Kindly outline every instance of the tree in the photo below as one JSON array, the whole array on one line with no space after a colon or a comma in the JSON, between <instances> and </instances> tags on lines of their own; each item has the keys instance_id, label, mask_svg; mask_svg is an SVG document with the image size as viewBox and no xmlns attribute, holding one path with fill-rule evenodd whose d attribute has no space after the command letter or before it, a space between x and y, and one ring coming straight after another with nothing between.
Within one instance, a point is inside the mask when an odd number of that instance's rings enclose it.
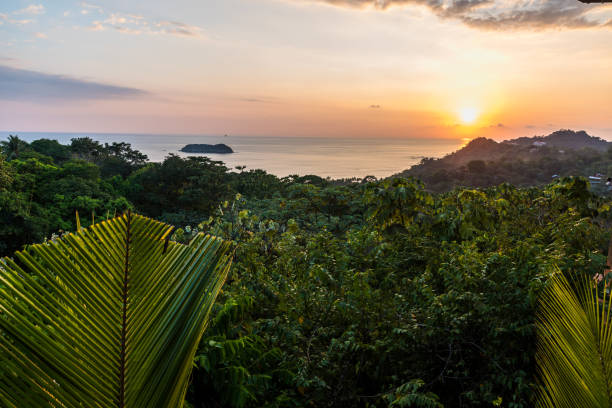
<instances>
[{"instance_id":1,"label":"tree","mask_svg":"<svg viewBox=\"0 0 612 408\"><path fill-rule=\"evenodd\" d=\"M366 202L371 206L370 219L385 229L395 225L399 226L406 227L416 214L423 210L425 206L434 203L431 195L424 191L422 184L416 181L399 178L394 178L375 183L371 183L366 186Z\"/></svg>"},{"instance_id":2,"label":"tree","mask_svg":"<svg viewBox=\"0 0 612 408\"><path fill-rule=\"evenodd\" d=\"M538 406L555 408L572 407L596 408L612 406L612 348L611 311L610 295L603 291L603 298L599 297L593 281L580 281L575 289L563 275L559 274L551 279L550 285L541 297L538 330L539 334L536 358L541 386L538 397Z\"/></svg>"},{"instance_id":3,"label":"tree","mask_svg":"<svg viewBox=\"0 0 612 408\"><path fill-rule=\"evenodd\" d=\"M222 200L229 198L230 188L228 181L227 169L221 162L213 161L206 157L189 157L185 159L171 153L162 163L153 163L133 173L128 180L132 188L127 197L147 215L157 217L171 215L174 223L182 223L202 220L202 214L209 215Z\"/></svg>"},{"instance_id":4,"label":"tree","mask_svg":"<svg viewBox=\"0 0 612 408\"><path fill-rule=\"evenodd\" d=\"M57 140L43 139L34 140L30 145L33 150L44 155L52 157L55 162L60 162L65 161L70 159L71 155L71 150L69 146L64 145L60 144Z\"/></svg>"},{"instance_id":5,"label":"tree","mask_svg":"<svg viewBox=\"0 0 612 408\"><path fill-rule=\"evenodd\" d=\"M0 191L4 189L10 185L12 181L12 175L9 167L5 161L5 160L0 154Z\"/></svg>"},{"instance_id":6,"label":"tree","mask_svg":"<svg viewBox=\"0 0 612 408\"><path fill-rule=\"evenodd\" d=\"M486 169L486 165L484 161L482 160L471 160L467 165L468 169L470 173L483 173Z\"/></svg>"},{"instance_id":7,"label":"tree","mask_svg":"<svg viewBox=\"0 0 612 408\"><path fill-rule=\"evenodd\" d=\"M1 142L2 150L7 159L11 160L19 157L20 153L28 147L28 144L15 135L9 135L8 140Z\"/></svg>"},{"instance_id":8,"label":"tree","mask_svg":"<svg viewBox=\"0 0 612 408\"><path fill-rule=\"evenodd\" d=\"M83 137L81 138L75 138L71 139L71 143L70 147L72 152L80 158L86 160L93 160L97 158L103 154L104 148L99 142L95 141L88 137Z\"/></svg>"},{"instance_id":9,"label":"tree","mask_svg":"<svg viewBox=\"0 0 612 408\"><path fill-rule=\"evenodd\" d=\"M34 245L10 258L0 259L0 303L3 309L0 324L0 400L5 407L148 407L182 407L193 359L216 297L227 275L231 263L230 242L200 234L187 246L167 240L173 227L129 212L124 215L44 244Z\"/></svg>"}]
</instances>

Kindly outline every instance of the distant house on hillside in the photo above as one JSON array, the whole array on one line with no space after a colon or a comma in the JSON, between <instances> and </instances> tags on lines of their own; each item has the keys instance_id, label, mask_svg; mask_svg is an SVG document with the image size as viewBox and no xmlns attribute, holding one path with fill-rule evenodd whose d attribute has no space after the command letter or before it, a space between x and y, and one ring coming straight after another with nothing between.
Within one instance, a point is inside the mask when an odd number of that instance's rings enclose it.
<instances>
[{"instance_id":1,"label":"distant house on hillside","mask_svg":"<svg viewBox=\"0 0 612 408\"><path fill-rule=\"evenodd\" d=\"M602 179L600 176L589 176L589 182L592 184L600 184Z\"/></svg>"}]
</instances>

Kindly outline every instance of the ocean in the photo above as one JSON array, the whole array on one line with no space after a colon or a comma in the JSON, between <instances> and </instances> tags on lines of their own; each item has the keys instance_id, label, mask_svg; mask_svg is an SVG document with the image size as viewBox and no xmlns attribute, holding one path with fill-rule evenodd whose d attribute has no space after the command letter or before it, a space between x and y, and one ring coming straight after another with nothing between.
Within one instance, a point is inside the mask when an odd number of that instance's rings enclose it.
<instances>
[{"instance_id":1,"label":"ocean","mask_svg":"<svg viewBox=\"0 0 612 408\"><path fill-rule=\"evenodd\" d=\"M301 175L314 174L324 177L339 178L361 177L372 175L379 178L389 176L404 170L417 163L424 157L441 157L462 147L463 141L456 139L430 139L408 138L403 139L367 138L317 138L225 136L171 135L87 133L20 132L0 132L0 140L6 140L9 134L15 134L28 142L42 138L54 139L63 144L69 144L72 138L87 136L102 143L125 142L148 156L150 161L161 161L171 153L184 157L197 154L188 154L179 152L180 148L189 143L226 144L234 150L234 154L203 154L214 160L224 162L230 169L240 165L252 169L263 169L280 177L295 174Z\"/></svg>"}]
</instances>

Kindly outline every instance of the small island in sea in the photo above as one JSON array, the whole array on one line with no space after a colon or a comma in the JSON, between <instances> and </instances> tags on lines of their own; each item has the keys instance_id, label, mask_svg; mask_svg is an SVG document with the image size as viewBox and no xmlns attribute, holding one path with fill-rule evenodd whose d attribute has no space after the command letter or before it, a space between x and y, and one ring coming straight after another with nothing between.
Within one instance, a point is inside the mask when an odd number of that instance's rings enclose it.
<instances>
[{"instance_id":1,"label":"small island in sea","mask_svg":"<svg viewBox=\"0 0 612 408\"><path fill-rule=\"evenodd\" d=\"M234 153L231 147L230 147L225 144L217 144L213 145L209 144L188 144L179 150L182 152L191 153L210 153L225 154Z\"/></svg>"}]
</instances>

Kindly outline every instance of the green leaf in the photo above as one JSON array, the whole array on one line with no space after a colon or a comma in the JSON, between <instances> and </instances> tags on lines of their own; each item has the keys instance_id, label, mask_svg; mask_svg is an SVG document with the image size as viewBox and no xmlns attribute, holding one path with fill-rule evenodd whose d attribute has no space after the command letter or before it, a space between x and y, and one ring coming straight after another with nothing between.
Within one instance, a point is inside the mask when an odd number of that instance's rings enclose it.
<instances>
[{"instance_id":1,"label":"green leaf","mask_svg":"<svg viewBox=\"0 0 612 408\"><path fill-rule=\"evenodd\" d=\"M538 397L538 406L559 408L568 407L612 407L612 334L610 316L611 307L609 295L604 290L603 299L599 299L594 282L585 280L578 283L578 288L573 288L565 277L558 274L551 279L550 285L541 296L538 320L538 344L536 358L540 382Z\"/></svg>"},{"instance_id":2,"label":"green leaf","mask_svg":"<svg viewBox=\"0 0 612 408\"><path fill-rule=\"evenodd\" d=\"M120 217L99 223L53 242L28 247L27 251L17 252L14 258L0 259L0 405L10 407L182 407L195 352L206 325L212 305L227 275L231 263L230 242L200 234L187 246L166 240L173 228L165 224L128 212Z\"/></svg>"}]
</instances>

